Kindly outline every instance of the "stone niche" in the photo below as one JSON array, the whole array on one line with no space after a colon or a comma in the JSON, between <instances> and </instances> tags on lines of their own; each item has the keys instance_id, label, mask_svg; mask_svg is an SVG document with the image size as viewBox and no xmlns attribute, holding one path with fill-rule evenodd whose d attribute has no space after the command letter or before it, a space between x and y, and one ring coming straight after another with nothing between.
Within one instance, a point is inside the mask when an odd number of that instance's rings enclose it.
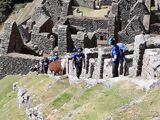
<instances>
[{"instance_id":1,"label":"stone niche","mask_svg":"<svg viewBox=\"0 0 160 120\"><path fill-rule=\"evenodd\" d=\"M1 48L0 46L1 51L0 49L1 53L0 54L5 54L13 52L18 52L18 53L22 52L23 46L23 41L19 32L19 30L17 26L16 22L8 23L10 22L6 23L5 22L4 29L4 30L1 36Z\"/></svg>"}]
</instances>

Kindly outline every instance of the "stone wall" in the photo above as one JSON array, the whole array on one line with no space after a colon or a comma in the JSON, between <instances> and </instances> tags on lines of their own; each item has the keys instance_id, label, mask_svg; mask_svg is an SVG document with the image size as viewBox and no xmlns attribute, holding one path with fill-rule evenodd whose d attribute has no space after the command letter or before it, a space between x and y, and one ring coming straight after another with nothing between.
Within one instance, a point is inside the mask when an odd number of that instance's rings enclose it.
<instances>
[{"instance_id":1,"label":"stone wall","mask_svg":"<svg viewBox=\"0 0 160 120\"><path fill-rule=\"evenodd\" d=\"M94 0L73 0L73 5L76 6L80 6L92 8L96 8L95 7L94 3L95 4Z\"/></svg>"},{"instance_id":2,"label":"stone wall","mask_svg":"<svg viewBox=\"0 0 160 120\"><path fill-rule=\"evenodd\" d=\"M150 12L150 8L149 10L145 4L146 3L140 0L138 0L133 6L130 11L130 18L134 17L135 15L140 17L141 22L143 22L144 18L145 17L143 16L148 14L149 16Z\"/></svg>"},{"instance_id":3,"label":"stone wall","mask_svg":"<svg viewBox=\"0 0 160 120\"><path fill-rule=\"evenodd\" d=\"M63 0L65 1L57 0L48 0L44 3L43 7L49 14L50 15L53 22L54 23L55 23L62 17L64 17L68 15L69 13L70 4L71 0Z\"/></svg>"},{"instance_id":4,"label":"stone wall","mask_svg":"<svg viewBox=\"0 0 160 120\"><path fill-rule=\"evenodd\" d=\"M36 46L37 49L34 50L38 51L37 50L40 52L43 52L49 54L52 49L53 51L53 49L55 46L56 42L56 38L54 37L55 36L51 37L51 34L47 33L41 33L37 34L32 34L31 37L31 41L34 46Z\"/></svg>"},{"instance_id":5,"label":"stone wall","mask_svg":"<svg viewBox=\"0 0 160 120\"><path fill-rule=\"evenodd\" d=\"M101 4L104 5L111 5L112 4L112 0L101 0Z\"/></svg>"},{"instance_id":6,"label":"stone wall","mask_svg":"<svg viewBox=\"0 0 160 120\"><path fill-rule=\"evenodd\" d=\"M155 0L155 4L156 10L160 11L160 1L159 0Z\"/></svg>"},{"instance_id":7,"label":"stone wall","mask_svg":"<svg viewBox=\"0 0 160 120\"><path fill-rule=\"evenodd\" d=\"M19 30L16 23L15 22L11 23L7 22L9 23L5 23L4 26L4 30L2 34L0 40L1 38L0 47L1 45L0 50L0 54L5 54L13 52L18 52L19 54L22 50L23 46L23 41L20 34Z\"/></svg>"},{"instance_id":8,"label":"stone wall","mask_svg":"<svg viewBox=\"0 0 160 120\"><path fill-rule=\"evenodd\" d=\"M129 0L131 1L125 0L117 0L112 3L112 7L111 12L116 15L116 29L120 34L121 32L121 40L124 40L121 42L124 42L128 44L134 42L134 37L142 32L146 33L149 32L150 21L151 5L151 1L149 0Z\"/></svg>"},{"instance_id":9,"label":"stone wall","mask_svg":"<svg viewBox=\"0 0 160 120\"><path fill-rule=\"evenodd\" d=\"M99 29L107 29L109 24L109 19L105 18L107 19L103 18L91 18L87 17L69 16L68 19L69 25L79 26L84 27L86 31L91 32L93 32ZM114 26L114 22L112 25Z\"/></svg>"},{"instance_id":10,"label":"stone wall","mask_svg":"<svg viewBox=\"0 0 160 120\"><path fill-rule=\"evenodd\" d=\"M31 70L29 69L40 62L38 61L42 58L32 56L28 56L19 54L14 54L16 53L5 56L0 56L0 79L1 79L7 75L13 75L22 74L26 74Z\"/></svg>"},{"instance_id":11,"label":"stone wall","mask_svg":"<svg viewBox=\"0 0 160 120\"><path fill-rule=\"evenodd\" d=\"M135 37L134 52L133 64L134 68L134 75L137 76L141 76L146 79L154 79L158 78L159 72L160 74L159 68L160 64L159 59L160 45L160 41L159 43L160 36L152 37L149 35L139 35Z\"/></svg>"},{"instance_id":12,"label":"stone wall","mask_svg":"<svg viewBox=\"0 0 160 120\"><path fill-rule=\"evenodd\" d=\"M130 10L133 5L138 1L136 0L132 0L128 2L127 0L120 0L118 4L118 10L119 14L118 15L121 19L121 28L124 29L128 23L128 21L130 18Z\"/></svg>"},{"instance_id":13,"label":"stone wall","mask_svg":"<svg viewBox=\"0 0 160 120\"><path fill-rule=\"evenodd\" d=\"M146 47L146 40L148 36L141 35L137 35L135 38L134 49L134 56L133 61L134 71L135 69L134 74L136 76L140 76L142 71L143 62L141 61L143 61L143 57Z\"/></svg>"},{"instance_id":14,"label":"stone wall","mask_svg":"<svg viewBox=\"0 0 160 120\"><path fill-rule=\"evenodd\" d=\"M62 25L61 24L58 28L58 50L60 55L62 55L66 54L68 50L68 45L67 47L68 43L67 39L68 37L68 26Z\"/></svg>"},{"instance_id":15,"label":"stone wall","mask_svg":"<svg viewBox=\"0 0 160 120\"><path fill-rule=\"evenodd\" d=\"M160 78L160 49L158 48L154 48L156 49L146 49L144 55L143 64L144 62L142 69L142 77L146 79L153 79Z\"/></svg>"},{"instance_id":16,"label":"stone wall","mask_svg":"<svg viewBox=\"0 0 160 120\"><path fill-rule=\"evenodd\" d=\"M124 30L119 32L119 39L121 42L129 44L134 42L135 39L134 38L135 36L141 33L141 30L142 32L144 27L143 24L141 22L139 17L138 16L134 16L130 22L129 22Z\"/></svg>"}]
</instances>

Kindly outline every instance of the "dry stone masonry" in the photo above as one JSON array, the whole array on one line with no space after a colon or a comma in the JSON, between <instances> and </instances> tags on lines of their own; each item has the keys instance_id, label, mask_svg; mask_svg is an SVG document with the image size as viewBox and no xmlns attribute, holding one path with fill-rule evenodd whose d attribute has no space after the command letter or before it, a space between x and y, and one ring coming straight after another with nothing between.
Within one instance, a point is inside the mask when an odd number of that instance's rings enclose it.
<instances>
[{"instance_id":1,"label":"dry stone masonry","mask_svg":"<svg viewBox=\"0 0 160 120\"><path fill-rule=\"evenodd\" d=\"M36 8L33 14L29 18L18 24L15 22L6 22L4 26L4 31L0 35L0 63L0 79L6 75L11 74L27 74L31 65L37 64L40 58L37 59L35 56L29 57L24 56L22 57L18 56L14 57L7 54L15 52L18 53L35 55L39 56L48 55L52 50L57 49L61 56L69 54L67 68L67 74L71 74L75 72L71 68L71 55L74 48L82 47L86 50L84 50L86 57L86 68L84 69L83 76L89 78L101 79L105 79L111 76L111 61L110 50L111 48L107 45L107 41L109 37L114 36L118 42L122 42L128 45L128 52L126 58L126 75L143 76L147 78L149 76L145 74L151 74L152 78L154 76L159 76L155 72L147 73L147 67L151 64L150 62L155 60L150 59L151 55L147 53L153 53L151 52L145 52L149 49L152 49L158 53L159 43L158 37L151 37L151 39L149 35L143 35L137 36L135 35L150 33L155 35L160 33L160 20L159 1L155 0L151 2L151 0L44 0L41 5ZM102 9L106 9L106 12L103 17L75 16L77 15L73 13L78 7L89 8L97 11ZM143 62L144 57L149 59ZM146 61L149 63L143 66ZM154 10L150 9L154 6ZM153 70L151 66L152 72Z\"/></svg>"},{"instance_id":2,"label":"dry stone masonry","mask_svg":"<svg viewBox=\"0 0 160 120\"><path fill-rule=\"evenodd\" d=\"M0 79L7 75L23 74L27 74L30 70L30 68L35 66L35 65L39 63L39 60L42 58L36 57L36 58L33 56L27 56L19 54L13 54L11 55L1 56L0 59Z\"/></svg>"},{"instance_id":3,"label":"dry stone masonry","mask_svg":"<svg viewBox=\"0 0 160 120\"><path fill-rule=\"evenodd\" d=\"M45 120L42 112L40 111L42 111L41 108L42 105L41 104L34 107L33 107L32 103L32 99L31 98L28 94L27 92L28 92L26 88L19 86L19 84L20 83L16 82L14 83L13 84L13 91L17 92L17 103L19 107L19 109L22 108L26 109L26 120Z\"/></svg>"},{"instance_id":4,"label":"dry stone masonry","mask_svg":"<svg viewBox=\"0 0 160 120\"><path fill-rule=\"evenodd\" d=\"M152 37L149 35L143 35L143 34L135 37L134 53L133 64L135 72L134 75L136 76L140 76L141 74L143 78L148 79L154 79L159 78L159 55L160 41L159 43L160 38L159 36L153 37Z\"/></svg>"}]
</instances>

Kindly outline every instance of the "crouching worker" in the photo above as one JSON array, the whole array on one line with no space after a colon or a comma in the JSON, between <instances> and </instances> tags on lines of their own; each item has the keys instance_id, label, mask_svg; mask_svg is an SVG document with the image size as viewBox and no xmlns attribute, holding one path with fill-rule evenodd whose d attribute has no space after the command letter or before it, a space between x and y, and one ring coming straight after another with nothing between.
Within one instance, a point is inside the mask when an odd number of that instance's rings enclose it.
<instances>
[{"instance_id":1,"label":"crouching worker","mask_svg":"<svg viewBox=\"0 0 160 120\"><path fill-rule=\"evenodd\" d=\"M72 62L73 70L75 65L76 71L76 75L78 79L79 79L82 72L82 65L85 69L85 56L82 52L82 48L81 49L80 47L74 55L72 59L74 60Z\"/></svg>"},{"instance_id":2,"label":"crouching worker","mask_svg":"<svg viewBox=\"0 0 160 120\"><path fill-rule=\"evenodd\" d=\"M119 75L118 70L120 57L120 53L118 45L115 43L115 41L114 37L113 37L109 39L109 45L112 45L111 55L112 59L112 74L113 78L116 77L120 76Z\"/></svg>"}]
</instances>

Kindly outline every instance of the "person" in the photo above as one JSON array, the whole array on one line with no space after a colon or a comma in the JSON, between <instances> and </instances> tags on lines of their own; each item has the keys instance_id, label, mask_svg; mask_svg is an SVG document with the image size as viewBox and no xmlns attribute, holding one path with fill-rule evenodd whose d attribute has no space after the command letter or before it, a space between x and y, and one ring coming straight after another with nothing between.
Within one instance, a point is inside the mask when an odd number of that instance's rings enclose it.
<instances>
[{"instance_id":1,"label":"person","mask_svg":"<svg viewBox=\"0 0 160 120\"><path fill-rule=\"evenodd\" d=\"M122 43L121 43L116 44L118 45L120 53L120 58L119 65L120 63L119 69L119 73L120 75L125 74L124 68L125 54L126 50L126 46Z\"/></svg>"},{"instance_id":2,"label":"person","mask_svg":"<svg viewBox=\"0 0 160 120\"><path fill-rule=\"evenodd\" d=\"M48 69L49 59L46 57L44 57L41 62L43 63L41 63L42 67L42 73L43 73L47 74L48 73Z\"/></svg>"},{"instance_id":3,"label":"person","mask_svg":"<svg viewBox=\"0 0 160 120\"><path fill-rule=\"evenodd\" d=\"M79 79L82 72L82 67L83 65L85 69L85 57L84 53L82 53L83 48L82 50L82 48L78 48L77 52L74 54L73 59L72 66L73 64L73 70L75 65L76 71L76 75L78 79Z\"/></svg>"},{"instance_id":4,"label":"person","mask_svg":"<svg viewBox=\"0 0 160 120\"><path fill-rule=\"evenodd\" d=\"M112 74L113 78L116 77L120 76L119 75L118 71L119 63L120 55L119 48L115 41L114 37L111 37L109 40L109 45L112 45L111 53L112 61Z\"/></svg>"},{"instance_id":5,"label":"person","mask_svg":"<svg viewBox=\"0 0 160 120\"><path fill-rule=\"evenodd\" d=\"M77 53L77 49L75 48L74 47L72 57L73 59L74 55L78 54Z\"/></svg>"},{"instance_id":6,"label":"person","mask_svg":"<svg viewBox=\"0 0 160 120\"><path fill-rule=\"evenodd\" d=\"M53 62L59 60L58 52L54 52L50 58L50 61Z\"/></svg>"}]
</instances>

